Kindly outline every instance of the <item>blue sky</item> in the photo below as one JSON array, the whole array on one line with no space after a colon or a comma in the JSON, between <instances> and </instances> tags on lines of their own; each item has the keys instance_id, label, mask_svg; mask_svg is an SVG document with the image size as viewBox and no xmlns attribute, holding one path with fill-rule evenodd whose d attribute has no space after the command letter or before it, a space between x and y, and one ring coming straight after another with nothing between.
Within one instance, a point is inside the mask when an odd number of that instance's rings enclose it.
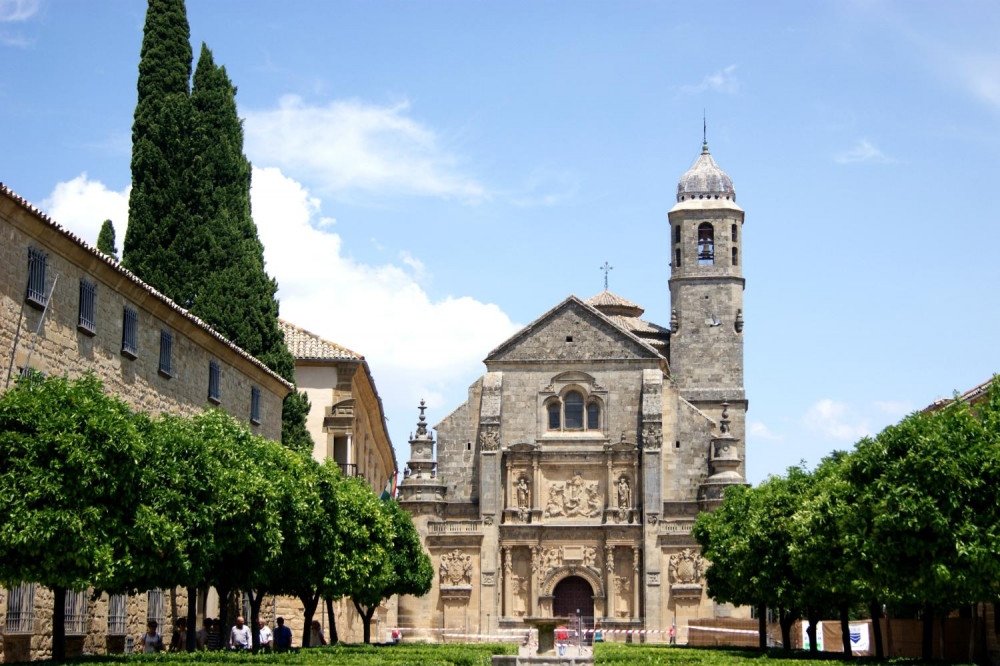
<instances>
[{"instance_id":1,"label":"blue sky","mask_svg":"<svg viewBox=\"0 0 1000 666\"><path fill-rule=\"evenodd\" d=\"M936 399L979 383L1000 369L995 256L1000 240L993 200L1000 174L1000 6L993 2L373 2L187 0L194 51L204 39L236 83L254 174L253 204L270 271L279 280L283 317L366 355L386 405L391 435L402 465L420 397L427 397L434 421L462 402L489 349L571 293L586 298L602 290L601 263L611 262L610 289L645 307L647 320L669 322L667 212L674 202L676 182L699 154L703 108L713 155L732 178L746 215L744 234L746 388L750 401L747 469L754 483L803 459L810 463ZM145 3L137 1L0 0L0 180L91 241L105 216L124 234L132 114Z\"/></svg>"}]
</instances>

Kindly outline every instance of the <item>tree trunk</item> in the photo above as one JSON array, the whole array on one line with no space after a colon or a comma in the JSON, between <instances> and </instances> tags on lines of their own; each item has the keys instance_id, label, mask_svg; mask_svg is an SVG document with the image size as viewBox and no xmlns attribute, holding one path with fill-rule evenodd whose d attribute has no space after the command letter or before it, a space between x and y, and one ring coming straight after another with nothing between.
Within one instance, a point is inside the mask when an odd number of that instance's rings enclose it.
<instances>
[{"instance_id":1,"label":"tree trunk","mask_svg":"<svg viewBox=\"0 0 1000 666\"><path fill-rule=\"evenodd\" d=\"M978 604L974 603L971 606L971 614L968 644L968 663L974 663L975 649L975 634L978 622Z\"/></svg>"},{"instance_id":2,"label":"tree trunk","mask_svg":"<svg viewBox=\"0 0 1000 666\"><path fill-rule=\"evenodd\" d=\"M371 644L371 621L378 604L374 604L367 609L364 609L358 602L354 601L355 608L361 616L363 620L363 639L365 644Z\"/></svg>"},{"instance_id":3,"label":"tree trunk","mask_svg":"<svg viewBox=\"0 0 1000 666\"><path fill-rule=\"evenodd\" d=\"M807 607L807 615L808 623L807 634L809 642L810 643L808 648L810 653L817 654L819 650L818 648L817 635L819 610L814 607Z\"/></svg>"},{"instance_id":4,"label":"tree trunk","mask_svg":"<svg viewBox=\"0 0 1000 666\"><path fill-rule=\"evenodd\" d=\"M766 632L767 628L766 623L766 607L763 603L757 606L758 623L759 645L760 650L766 650L767 646L767 637Z\"/></svg>"},{"instance_id":5,"label":"tree trunk","mask_svg":"<svg viewBox=\"0 0 1000 666\"><path fill-rule=\"evenodd\" d=\"M781 630L783 651L791 651L792 647L791 636L791 628L798 614L797 608L787 611L783 611L779 618Z\"/></svg>"},{"instance_id":6,"label":"tree trunk","mask_svg":"<svg viewBox=\"0 0 1000 666\"><path fill-rule=\"evenodd\" d=\"M333 599L328 596L325 601L327 612L330 619L329 630L330 635L328 641L329 645L337 644L339 640L337 629L336 619L334 613Z\"/></svg>"},{"instance_id":7,"label":"tree trunk","mask_svg":"<svg viewBox=\"0 0 1000 666\"><path fill-rule=\"evenodd\" d=\"M311 626L319 600L320 595L318 591L314 592L311 591L297 595L304 606L304 627L302 641L302 647L307 648L311 646Z\"/></svg>"},{"instance_id":8,"label":"tree trunk","mask_svg":"<svg viewBox=\"0 0 1000 666\"><path fill-rule=\"evenodd\" d=\"M941 661L945 659L945 631L947 615L947 611L940 614L939 621L940 629L938 639L938 650L939 652L938 657Z\"/></svg>"},{"instance_id":9,"label":"tree trunk","mask_svg":"<svg viewBox=\"0 0 1000 666\"><path fill-rule=\"evenodd\" d=\"M52 648L52 659L57 662L66 660L65 613L66 588L62 587L53 587L53 594Z\"/></svg>"},{"instance_id":10,"label":"tree trunk","mask_svg":"<svg viewBox=\"0 0 1000 666\"><path fill-rule=\"evenodd\" d=\"M259 591L251 591L247 593L250 602L251 616L249 623L251 637L252 650L255 655L260 652L260 632L259 628L260 608L265 595Z\"/></svg>"},{"instance_id":11,"label":"tree trunk","mask_svg":"<svg viewBox=\"0 0 1000 666\"><path fill-rule=\"evenodd\" d=\"M222 588L216 587L219 600L219 624L218 628L220 649L225 649L228 642L228 621L229 599L230 590L227 588Z\"/></svg>"},{"instance_id":12,"label":"tree trunk","mask_svg":"<svg viewBox=\"0 0 1000 666\"><path fill-rule=\"evenodd\" d=\"M198 589L194 587L187 587L188 598L186 643L185 648L187 652L194 652L197 647L197 611Z\"/></svg>"},{"instance_id":13,"label":"tree trunk","mask_svg":"<svg viewBox=\"0 0 1000 666\"><path fill-rule=\"evenodd\" d=\"M852 650L849 623L849 609L847 604L841 604L839 610L842 638L843 654L845 659L851 659L853 655Z\"/></svg>"},{"instance_id":14,"label":"tree trunk","mask_svg":"<svg viewBox=\"0 0 1000 666\"><path fill-rule=\"evenodd\" d=\"M892 615L888 610L885 614L886 624L886 658L891 659L894 653L894 648L892 626Z\"/></svg>"},{"instance_id":15,"label":"tree trunk","mask_svg":"<svg viewBox=\"0 0 1000 666\"><path fill-rule=\"evenodd\" d=\"M922 636L922 660L929 661L933 659L933 610L928 604L924 609L923 613Z\"/></svg>"},{"instance_id":16,"label":"tree trunk","mask_svg":"<svg viewBox=\"0 0 1000 666\"><path fill-rule=\"evenodd\" d=\"M884 659L884 651L882 641L881 621L882 613L881 605L876 600L872 600L869 604L869 611L871 618L873 639L875 643L875 656L878 661Z\"/></svg>"}]
</instances>

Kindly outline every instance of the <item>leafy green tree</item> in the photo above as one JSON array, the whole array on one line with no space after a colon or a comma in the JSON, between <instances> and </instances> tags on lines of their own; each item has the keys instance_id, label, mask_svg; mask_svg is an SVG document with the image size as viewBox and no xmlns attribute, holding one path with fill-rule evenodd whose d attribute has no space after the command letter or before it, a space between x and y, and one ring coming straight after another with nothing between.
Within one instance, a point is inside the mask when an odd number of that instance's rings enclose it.
<instances>
[{"instance_id":1,"label":"leafy green tree","mask_svg":"<svg viewBox=\"0 0 1000 666\"><path fill-rule=\"evenodd\" d=\"M978 419L966 404L957 402L933 413L918 412L883 430L875 438L861 440L844 471L857 496L859 513L870 520L856 525L856 553L868 570L870 588L890 604L916 605L924 608L924 658L931 658L931 617L943 618L948 611L996 596L1000 570L1000 512L995 501L995 489L1000 483L1000 449L995 428L996 397L992 395L981 407Z\"/></svg>"},{"instance_id":2,"label":"leafy green tree","mask_svg":"<svg viewBox=\"0 0 1000 666\"><path fill-rule=\"evenodd\" d=\"M203 436L206 432L194 420L170 415L162 415L149 423L145 430L146 456L143 467L144 508L148 509L152 521L157 521L154 528L161 541L165 536L171 548L161 548L156 554L156 576L146 587L169 588L179 584L188 590L188 627L196 627L198 589L206 589L210 572L220 556L215 536L218 495L227 490L220 487L221 468L218 456L212 455L213 447L219 443L209 441ZM194 651L196 642L196 631L188 631L187 650ZM147 551L154 552L150 546Z\"/></svg>"},{"instance_id":3,"label":"leafy green tree","mask_svg":"<svg viewBox=\"0 0 1000 666\"><path fill-rule=\"evenodd\" d=\"M7 586L21 582L35 582L53 590L53 659L60 661L66 657L64 604L67 590L83 591L89 587L120 592L134 587L153 564L135 553L133 533L144 532L154 541L160 538L154 529L156 524L140 511L143 443L137 418L123 401L105 394L101 382L91 373L79 379L27 377L0 396L0 510L0 582Z\"/></svg>"},{"instance_id":4,"label":"leafy green tree","mask_svg":"<svg viewBox=\"0 0 1000 666\"><path fill-rule=\"evenodd\" d=\"M106 254L116 259L118 258L118 249L116 246L116 238L114 226L110 219L106 219L103 223L97 239L97 249Z\"/></svg>"},{"instance_id":5,"label":"leafy green tree","mask_svg":"<svg viewBox=\"0 0 1000 666\"><path fill-rule=\"evenodd\" d=\"M351 596L356 609L364 622L364 643L370 643L371 620L380 602L394 595L412 595L421 596L430 590L434 573L430 558L423 549L416 529L409 514L402 509L395 500L380 500L391 521L393 535L385 575L364 579L359 587L352 591Z\"/></svg>"},{"instance_id":6,"label":"leafy green tree","mask_svg":"<svg viewBox=\"0 0 1000 666\"><path fill-rule=\"evenodd\" d=\"M763 618L768 607L782 609L783 623L794 619L799 605L801 584L790 558L791 530L792 519L802 494L809 483L809 475L799 467L791 467L787 477L771 477L756 488L736 486L727 489L723 502L713 513L701 513L692 531L710 565L705 574L709 595L718 601L756 607L759 617ZM760 647L766 647L766 627L762 620L760 628Z\"/></svg>"}]
</instances>

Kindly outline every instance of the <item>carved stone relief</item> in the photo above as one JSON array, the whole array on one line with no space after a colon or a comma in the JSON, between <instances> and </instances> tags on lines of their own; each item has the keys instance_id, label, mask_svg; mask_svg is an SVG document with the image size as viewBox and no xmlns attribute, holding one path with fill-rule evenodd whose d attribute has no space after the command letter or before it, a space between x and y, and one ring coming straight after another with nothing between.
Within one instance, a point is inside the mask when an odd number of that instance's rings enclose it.
<instances>
[{"instance_id":1,"label":"carved stone relief","mask_svg":"<svg viewBox=\"0 0 1000 666\"><path fill-rule=\"evenodd\" d=\"M656 586L660 585L660 572L647 572L647 584L651 586Z\"/></svg>"},{"instance_id":2,"label":"carved stone relief","mask_svg":"<svg viewBox=\"0 0 1000 666\"><path fill-rule=\"evenodd\" d=\"M471 556L456 549L451 552L442 556L439 565L439 575L442 586L450 586L471 585L471 578L473 569Z\"/></svg>"},{"instance_id":3,"label":"carved stone relief","mask_svg":"<svg viewBox=\"0 0 1000 666\"><path fill-rule=\"evenodd\" d=\"M514 616L521 617L525 616L525 610L527 606L527 602L528 578L517 576L513 576L510 580L513 599L513 612Z\"/></svg>"},{"instance_id":4,"label":"carved stone relief","mask_svg":"<svg viewBox=\"0 0 1000 666\"><path fill-rule=\"evenodd\" d=\"M482 572L482 586L492 586L496 585L496 572Z\"/></svg>"},{"instance_id":5,"label":"carved stone relief","mask_svg":"<svg viewBox=\"0 0 1000 666\"><path fill-rule=\"evenodd\" d=\"M661 448L662 442L662 425L658 423L648 423L643 425L642 435L644 449L657 449Z\"/></svg>"},{"instance_id":6,"label":"carved stone relief","mask_svg":"<svg viewBox=\"0 0 1000 666\"><path fill-rule=\"evenodd\" d=\"M688 548L671 556L669 564L669 571L672 582L677 584L686 585L700 584L701 578L704 567L704 560L696 550Z\"/></svg>"},{"instance_id":7,"label":"carved stone relief","mask_svg":"<svg viewBox=\"0 0 1000 666\"><path fill-rule=\"evenodd\" d=\"M586 517L591 518L600 515L602 507L598 481L587 481L577 472L572 478L565 482L553 482L550 486L545 511L545 517Z\"/></svg>"},{"instance_id":8,"label":"carved stone relief","mask_svg":"<svg viewBox=\"0 0 1000 666\"><path fill-rule=\"evenodd\" d=\"M482 425L480 433L480 451L498 451L500 444L499 425Z\"/></svg>"}]
</instances>

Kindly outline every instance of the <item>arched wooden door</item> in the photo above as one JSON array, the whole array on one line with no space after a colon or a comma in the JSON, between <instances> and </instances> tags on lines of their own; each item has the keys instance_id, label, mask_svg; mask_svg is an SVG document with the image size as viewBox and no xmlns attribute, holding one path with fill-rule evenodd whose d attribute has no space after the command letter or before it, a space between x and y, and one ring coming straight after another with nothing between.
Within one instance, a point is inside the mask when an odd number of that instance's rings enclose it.
<instances>
[{"instance_id":1,"label":"arched wooden door","mask_svg":"<svg viewBox=\"0 0 1000 666\"><path fill-rule=\"evenodd\" d=\"M585 620L594 616L594 608L593 591L589 583L580 576L569 576L558 583L555 587L553 593L553 616L558 617L574 617L579 613Z\"/></svg>"}]
</instances>

